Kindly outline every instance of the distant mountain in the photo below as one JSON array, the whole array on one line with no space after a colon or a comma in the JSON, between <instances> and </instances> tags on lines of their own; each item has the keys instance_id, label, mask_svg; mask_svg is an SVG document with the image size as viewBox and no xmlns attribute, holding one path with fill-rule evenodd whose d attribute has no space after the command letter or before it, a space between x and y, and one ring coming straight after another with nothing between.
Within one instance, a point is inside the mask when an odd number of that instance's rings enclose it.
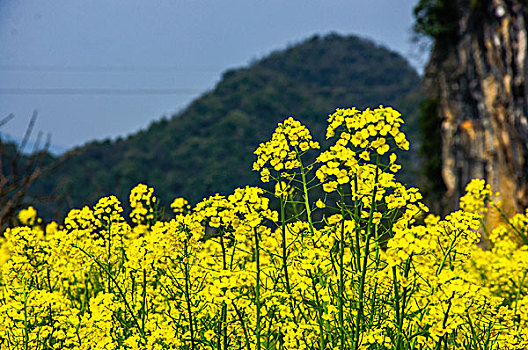
<instances>
[{"instance_id":1,"label":"distant mountain","mask_svg":"<svg viewBox=\"0 0 528 350\"><path fill-rule=\"evenodd\" d=\"M337 108L354 106L361 108L389 105L401 111L407 121L411 142L416 141L416 120L420 78L406 60L398 54L359 37L332 34L322 37L316 36L284 50L275 52L248 67L225 72L216 87L191 103L185 110L169 119L164 119L153 123L146 129L124 139L99 141L90 143L66 153L63 157L69 157L53 174L42 179L34 186L34 195L53 192L66 194L65 207L77 207L93 203L102 195L116 194L126 202L130 189L138 183L148 183L167 206L172 198L183 196L194 202L214 193L226 194L240 186L259 183L257 174L251 171L254 151L260 143L269 139L278 122L291 115L305 123L317 139L323 140L327 116ZM406 156L408 170L416 163L416 158ZM412 172L406 172L406 182L416 182Z\"/></svg>"}]
</instances>

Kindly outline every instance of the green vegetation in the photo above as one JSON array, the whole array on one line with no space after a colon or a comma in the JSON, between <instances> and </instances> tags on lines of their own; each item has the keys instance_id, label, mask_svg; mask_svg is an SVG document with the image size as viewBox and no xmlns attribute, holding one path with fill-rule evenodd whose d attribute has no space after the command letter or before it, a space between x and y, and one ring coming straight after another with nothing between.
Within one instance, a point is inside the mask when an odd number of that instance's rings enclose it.
<instances>
[{"instance_id":1,"label":"green vegetation","mask_svg":"<svg viewBox=\"0 0 528 350\"><path fill-rule=\"evenodd\" d=\"M445 192L446 188L442 176L442 156L441 152L442 148L441 121L438 115L438 100L433 98L421 100L419 107L419 115L418 119L419 133L421 142L420 153L422 155L423 163L422 172L425 184L422 187L422 192L430 204L433 209L438 210L441 202L442 196Z\"/></svg>"},{"instance_id":2,"label":"green vegetation","mask_svg":"<svg viewBox=\"0 0 528 350\"><path fill-rule=\"evenodd\" d=\"M110 193L125 198L130 188L142 181L156 188L165 204L173 197L184 196L194 203L217 192L228 193L237 187L258 183L258 176L248 169L253 157L252 152L268 137L279 121L290 115L304 120L317 139L324 139L324 130L328 113L338 107L356 106L360 108L376 108L380 103L398 108L411 126L416 126L418 93L420 78L412 67L399 55L369 41L353 36L341 36L333 34L323 37L315 36L299 44L274 53L246 68L227 71L214 89L196 100L182 112L170 118L152 123L149 128L125 139L92 142L75 150L52 175L39 181L34 188L33 194L56 192L66 194L64 205L68 208L92 204L102 195ZM402 174L405 182L416 183L415 174L417 167L416 155L403 160L404 169L416 169ZM416 127L404 130L416 141ZM38 211L47 217L52 212L41 206ZM413 144L411 150L418 149Z\"/></svg>"},{"instance_id":3,"label":"green vegetation","mask_svg":"<svg viewBox=\"0 0 528 350\"><path fill-rule=\"evenodd\" d=\"M414 25L414 31L419 35L429 37L437 42L441 44L450 41L456 37L458 27L457 2L452 0L420 0L418 4L414 9L414 13L416 21Z\"/></svg>"}]
</instances>

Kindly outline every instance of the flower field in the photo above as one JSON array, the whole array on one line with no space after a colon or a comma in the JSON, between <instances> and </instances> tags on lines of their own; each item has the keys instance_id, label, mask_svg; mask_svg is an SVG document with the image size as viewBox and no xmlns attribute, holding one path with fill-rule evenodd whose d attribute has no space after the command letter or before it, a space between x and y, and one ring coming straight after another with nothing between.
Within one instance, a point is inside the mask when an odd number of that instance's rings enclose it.
<instances>
[{"instance_id":1,"label":"flower field","mask_svg":"<svg viewBox=\"0 0 528 350\"><path fill-rule=\"evenodd\" d=\"M498 195L481 180L472 180L458 210L443 218L429 215L418 188L407 188L397 180L397 150L408 150L410 144L400 128L404 121L395 109L380 107L374 110L338 109L328 117L327 137L332 145L324 151L305 126L291 117L280 123L269 141L257 147L253 170L259 172L264 186L241 188L226 196L214 195L191 207L184 198L176 198L171 205L174 215L166 220L151 187L141 184L132 189L129 200L131 212L125 215L120 201L114 196L102 198L92 207L70 210L63 223L41 224L33 207L20 212L21 226L7 230L0 249L0 349L275 349L528 349L528 212L504 219L494 227L484 227L485 216L502 211ZM482 232L489 250L481 248Z\"/></svg>"}]
</instances>

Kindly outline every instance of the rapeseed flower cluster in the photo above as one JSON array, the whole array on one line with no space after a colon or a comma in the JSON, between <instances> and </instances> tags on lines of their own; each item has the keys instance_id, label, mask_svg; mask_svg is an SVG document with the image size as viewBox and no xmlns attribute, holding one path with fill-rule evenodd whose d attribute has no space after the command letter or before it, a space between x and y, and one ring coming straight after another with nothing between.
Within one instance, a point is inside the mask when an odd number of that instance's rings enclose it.
<instances>
[{"instance_id":1,"label":"rapeseed flower cluster","mask_svg":"<svg viewBox=\"0 0 528 350\"><path fill-rule=\"evenodd\" d=\"M147 224L155 219L155 206L157 202L157 198L153 195L154 189L147 186L143 184L139 184L134 188L132 190L129 197L129 201L132 208L133 208L130 217L133 223L140 224Z\"/></svg>"},{"instance_id":2,"label":"rapeseed flower cluster","mask_svg":"<svg viewBox=\"0 0 528 350\"><path fill-rule=\"evenodd\" d=\"M319 149L320 147L318 142L312 140L312 137L308 129L298 121L289 116L284 122L279 124L270 141L261 144L254 153L258 156L257 160L253 165L253 170L260 171L262 182L269 182L270 176L270 168L278 172L283 171L288 171L302 166L299 157L311 149Z\"/></svg>"},{"instance_id":3,"label":"rapeseed flower cluster","mask_svg":"<svg viewBox=\"0 0 528 350\"><path fill-rule=\"evenodd\" d=\"M484 215L501 207L489 186L479 179L469 183L459 209L443 218L428 214L419 191L397 181L396 149L406 150L410 145L400 130L403 120L397 110L381 107L373 110L339 109L329 117L327 135L334 143L322 153L306 127L291 117L280 123L269 142L259 145L253 169L260 172L262 181L276 184L272 193L257 187L238 188L230 195L213 195L192 206L183 197L172 201L173 216L165 217L151 188L141 183L132 189L129 199L131 212L126 216L121 202L115 196L103 197L94 206L71 210L63 222L41 225L33 208L20 212L20 226L6 230L0 251L0 349L249 349L528 349L528 211L501 222L497 227L483 227ZM490 250L481 249L484 231Z\"/></svg>"}]
</instances>

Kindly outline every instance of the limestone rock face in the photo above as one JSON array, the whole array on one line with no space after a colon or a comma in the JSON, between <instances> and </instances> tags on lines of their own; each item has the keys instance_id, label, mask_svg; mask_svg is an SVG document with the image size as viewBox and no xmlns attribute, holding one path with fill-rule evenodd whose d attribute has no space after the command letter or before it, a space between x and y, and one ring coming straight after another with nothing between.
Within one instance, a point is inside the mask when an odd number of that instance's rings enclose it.
<instances>
[{"instance_id":1,"label":"limestone rock face","mask_svg":"<svg viewBox=\"0 0 528 350\"><path fill-rule=\"evenodd\" d=\"M458 22L455 39L448 43L436 43L425 73L424 86L429 94L438 99L438 112L442 122L442 176L447 188L446 199L447 210L457 209L459 198L471 178L483 178L501 194L505 209L508 213L528 208L528 79L527 38L528 2L524 0L446 0L457 2Z\"/></svg>"}]
</instances>

